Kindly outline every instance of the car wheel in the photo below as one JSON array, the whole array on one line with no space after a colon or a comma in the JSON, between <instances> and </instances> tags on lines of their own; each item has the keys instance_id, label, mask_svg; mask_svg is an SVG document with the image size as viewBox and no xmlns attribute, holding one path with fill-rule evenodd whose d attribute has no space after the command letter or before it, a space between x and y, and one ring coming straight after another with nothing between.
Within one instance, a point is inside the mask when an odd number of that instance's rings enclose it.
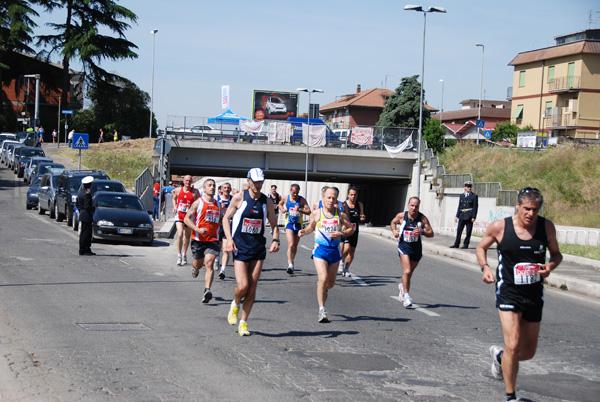
<instances>
[{"instance_id":1,"label":"car wheel","mask_svg":"<svg viewBox=\"0 0 600 402\"><path fill-rule=\"evenodd\" d=\"M78 231L79 225L78 219L77 218L74 214L73 216L73 220L72 225L73 223L73 229L74 231Z\"/></svg>"},{"instance_id":2,"label":"car wheel","mask_svg":"<svg viewBox=\"0 0 600 402\"><path fill-rule=\"evenodd\" d=\"M56 205L53 206L49 204L48 206L49 214L50 219L55 219L56 217L55 211Z\"/></svg>"},{"instance_id":3,"label":"car wheel","mask_svg":"<svg viewBox=\"0 0 600 402\"><path fill-rule=\"evenodd\" d=\"M67 221L67 226L72 226L73 224L73 212L72 208L68 207L67 210L67 217L66 215Z\"/></svg>"},{"instance_id":4,"label":"car wheel","mask_svg":"<svg viewBox=\"0 0 600 402\"><path fill-rule=\"evenodd\" d=\"M65 216L65 214L61 213L60 212L56 203L55 204L55 214L56 220L57 222L61 222L64 220Z\"/></svg>"},{"instance_id":5,"label":"car wheel","mask_svg":"<svg viewBox=\"0 0 600 402\"><path fill-rule=\"evenodd\" d=\"M32 208L33 207L26 202L26 208L27 210L31 210Z\"/></svg>"},{"instance_id":6,"label":"car wheel","mask_svg":"<svg viewBox=\"0 0 600 402\"><path fill-rule=\"evenodd\" d=\"M151 240L147 242L144 242L141 244L145 247L151 247L153 244L153 239L151 239Z\"/></svg>"},{"instance_id":7,"label":"car wheel","mask_svg":"<svg viewBox=\"0 0 600 402\"><path fill-rule=\"evenodd\" d=\"M23 178L24 174L24 173L21 169L17 169L17 177L19 178Z\"/></svg>"}]
</instances>

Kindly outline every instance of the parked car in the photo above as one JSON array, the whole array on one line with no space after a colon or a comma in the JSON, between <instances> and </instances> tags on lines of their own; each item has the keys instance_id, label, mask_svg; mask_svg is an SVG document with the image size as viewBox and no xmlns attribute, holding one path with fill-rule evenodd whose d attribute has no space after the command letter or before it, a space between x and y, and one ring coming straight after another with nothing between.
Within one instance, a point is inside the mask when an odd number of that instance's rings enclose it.
<instances>
[{"instance_id":1,"label":"parked car","mask_svg":"<svg viewBox=\"0 0 600 402\"><path fill-rule=\"evenodd\" d=\"M23 142L27 137L29 133L27 132L17 132L17 138L19 142L23 143Z\"/></svg>"},{"instance_id":2,"label":"parked car","mask_svg":"<svg viewBox=\"0 0 600 402\"><path fill-rule=\"evenodd\" d=\"M55 208L56 220L59 222L66 218L68 226L72 226L74 209L73 211L74 200L73 196L76 196L81 184L81 180L87 176L91 176L95 179L101 178L104 179L110 179L104 171L100 170L64 170L59 179L56 197L56 203Z\"/></svg>"},{"instance_id":3,"label":"parked car","mask_svg":"<svg viewBox=\"0 0 600 402\"><path fill-rule=\"evenodd\" d=\"M154 232L153 223L150 216L138 196L134 194L110 192L99 191L95 194L94 199L95 212L93 216L92 231L92 240L99 240L97 239L127 242L141 242L145 246L151 246L153 242Z\"/></svg>"},{"instance_id":4,"label":"parked car","mask_svg":"<svg viewBox=\"0 0 600 402\"><path fill-rule=\"evenodd\" d=\"M266 103L266 108L267 114L271 114L280 113L284 114L287 113L287 108L284 101L281 98L272 96L273 97L269 97Z\"/></svg>"},{"instance_id":5,"label":"parked car","mask_svg":"<svg viewBox=\"0 0 600 402\"><path fill-rule=\"evenodd\" d=\"M15 156L19 151L19 149L24 147L24 145L22 144L15 144L13 147L9 146L8 157L8 168L14 171L14 165L15 167L14 160Z\"/></svg>"},{"instance_id":6,"label":"parked car","mask_svg":"<svg viewBox=\"0 0 600 402\"><path fill-rule=\"evenodd\" d=\"M45 211L48 210L51 219L55 219L55 204L57 188L57 184L61 173L58 171L50 171L45 173L42 178L38 188L38 213L41 215L45 214Z\"/></svg>"},{"instance_id":7,"label":"parked car","mask_svg":"<svg viewBox=\"0 0 600 402\"><path fill-rule=\"evenodd\" d=\"M22 178L24 175L24 170L26 165L30 158L35 156L40 157L45 157L45 152L41 148L35 147L22 147L19 152L15 156L15 166L14 170L17 175L17 177Z\"/></svg>"},{"instance_id":8,"label":"parked car","mask_svg":"<svg viewBox=\"0 0 600 402\"><path fill-rule=\"evenodd\" d=\"M51 158L47 157L34 156L34 157L29 158L26 165L25 165L23 177L23 181L26 183L30 182L33 177L34 172L38 164L45 162L52 163L53 161Z\"/></svg>"},{"instance_id":9,"label":"parked car","mask_svg":"<svg viewBox=\"0 0 600 402\"><path fill-rule=\"evenodd\" d=\"M4 140L1 145L0 148L0 158L1 162L7 165L8 165L8 158L7 160L8 155L8 151L9 145L14 144L20 144L20 142L13 140Z\"/></svg>"},{"instance_id":10,"label":"parked car","mask_svg":"<svg viewBox=\"0 0 600 402\"><path fill-rule=\"evenodd\" d=\"M39 134L38 134L34 132L27 132L25 139L23 139L22 143L26 146L37 147L41 147L41 144L39 140Z\"/></svg>"},{"instance_id":11,"label":"parked car","mask_svg":"<svg viewBox=\"0 0 600 402\"><path fill-rule=\"evenodd\" d=\"M38 206L38 202L39 198L38 195L39 185L43 177L43 176L39 175L34 177L28 190L26 198L26 209L29 210Z\"/></svg>"},{"instance_id":12,"label":"parked car","mask_svg":"<svg viewBox=\"0 0 600 402\"><path fill-rule=\"evenodd\" d=\"M188 130L192 133L201 134L221 134L221 130L219 130L211 126L207 125L197 125L192 127Z\"/></svg>"},{"instance_id":13,"label":"parked car","mask_svg":"<svg viewBox=\"0 0 600 402\"><path fill-rule=\"evenodd\" d=\"M4 133L0 133L0 143L1 143L6 140L10 140L17 141L17 139L16 134L12 133L6 133L2 132Z\"/></svg>"},{"instance_id":14,"label":"parked car","mask_svg":"<svg viewBox=\"0 0 600 402\"><path fill-rule=\"evenodd\" d=\"M56 170L60 169L65 170L65 166L62 164L54 162L42 162L37 165L32 174L32 176L42 175L48 171L52 170Z\"/></svg>"},{"instance_id":15,"label":"parked car","mask_svg":"<svg viewBox=\"0 0 600 402\"><path fill-rule=\"evenodd\" d=\"M127 192L125 187L120 181L99 179L93 181L90 188L90 192L93 196L96 192L100 191L113 192L121 192L125 193ZM79 220L78 212L76 204L77 197L77 193L83 189L83 184L81 184L76 194L72 196L73 208L73 212L72 225L74 230L77 231L79 226Z\"/></svg>"}]
</instances>

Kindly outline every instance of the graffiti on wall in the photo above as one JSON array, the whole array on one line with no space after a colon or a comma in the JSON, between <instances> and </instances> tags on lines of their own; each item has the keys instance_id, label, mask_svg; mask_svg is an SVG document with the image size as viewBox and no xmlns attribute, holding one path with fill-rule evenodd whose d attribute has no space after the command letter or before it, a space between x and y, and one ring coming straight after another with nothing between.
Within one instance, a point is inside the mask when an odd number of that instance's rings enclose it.
<instances>
[{"instance_id":1,"label":"graffiti on wall","mask_svg":"<svg viewBox=\"0 0 600 402\"><path fill-rule=\"evenodd\" d=\"M483 229L488 227L492 222L509 217L513 215L514 208L499 208L495 210L490 210L488 220L476 220L474 224L474 228L481 228Z\"/></svg>"}]
</instances>

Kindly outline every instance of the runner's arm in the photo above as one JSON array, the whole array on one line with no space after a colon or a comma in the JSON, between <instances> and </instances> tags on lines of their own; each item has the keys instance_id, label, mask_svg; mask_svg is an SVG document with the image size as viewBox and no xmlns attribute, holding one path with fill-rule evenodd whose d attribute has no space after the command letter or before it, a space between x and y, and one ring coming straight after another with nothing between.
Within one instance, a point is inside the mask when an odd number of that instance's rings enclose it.
<instances>
[{"instance_id":1,"label":"runner's arm","mask_svg":"<svg viewBox=\"0 0 600 402\"><path fill-rule=\"evenodd\" d=\"M498 242L498 235L504 231L504 220L500 220L494 222L488 226L486 233L476 248L476 254L479 265L483 267L482 270L483 274L482 279L485 283L493 283L495 280L494 275L491 268L487 262L487 250L496 242Z\"/></svg>"},{"instance_id":2,"label":"runner's arm","mask_svg":"<svg viewBox=\"0 0 600 402\"><path fill-rule=\"evenodd\" d=\"M541 276L544 278L548 277L551 271L557 268L562 261L563 257L560 252L558 243L556 235L556 230L554 224L550 220L546 220L545 224L546 226L546 231L548 242L548 249L550 253L550 258L549 262L543 265L540 271Z\"/></svg>"},{"instance_id":3,"label":"runner's arm","mask_svg":"<svg viewBox=\"0 0 600 402\"><path fill-rule=\"evenodd\" d=\"M305 198L302 198L301 203L300 202L302 209L298 212L300 212L306 215L310 215L312 211L311 210L309 205Z\"/></svg>"},{"instance_id":4,"label":"runner's arm","mask_svg":"<svg viewBox=\"0 0 600 402\"><path fill-rule=\"evenodd\" d=\"M310 216L309 223L305 228L300 230L298 234L300 238L301 237L314 231L316 226L317 218L319 214L319 210L314 210L311 214Z\"/></svg>"},{"instance_id":5,"label":"runner's arm","mask_svg":"<svg viewBox=\"0 0 600 402\"><path fill-rule=\"evenodd\" d=\"M361 221L365 221L366 219L366 217L364 213L364 207L363 203L359 201L358 204L359 204L360 212L360 219Z\"/></svg>"},{"instance_id":6,"label":"runner's arm","mask_svg":"<svg viewBox=\"0 0 600 402\"><path fill-rule=\"evenodd\" d=\"M397 230L397 226L404 218L404 212L401 212L400 214L399 212L391 222L390 226L393 233L396 238L399 237L399 230Z\"/></svg>"},{"instance_id":7,"label":"runner's arm","mask_svg":"<svg viewBox=\"0 0 600 402\"><path fill-rule=\"evenodd\" d=\"M207 229L199 229L195 224L192 218L196 213L199 203L199 201L195 201L191 206L187 212L184 219L184 224L188 227L197 232L200 234L205 234L207 231ZM203 232L202 233L199 231L203 230Z\"/></svg>"},{"instance_id":8,"label":"runner's arm","mask_svg":"<svg viewBox=\"0 0 600 402\"><path fill-rule=\"evenodd\" d=\"M340 218L344 227L342 231L342 234L347 237L351 236L354 232L354 229L351 222L350 221L347 214L344 212L340 212Z\"/></svg>"},{"instance_id":9,"label":"runner's arm","mask_svg":"<svg viewBox=\"0 0 600 402\"><path fill-rule=\"evenodd\" d=\"M273 239L269 251L271 253L279 251L280 242L279 239L280 233L277 224L277 218L273 208L267 208L267 218L272 229Z\"/></svg>"},{"instance_id":10,"label":"runner's arm","mask_svg":"<svg viewBox=\"0 0 600 402\"><path fill-rule=\"evenodd\" d=\"M432 228L427 218L423 216L422 223L423 221L423 228L422 233L425 237L432 238L434 237L434 233Z\"/></svg>"}]
</instances>

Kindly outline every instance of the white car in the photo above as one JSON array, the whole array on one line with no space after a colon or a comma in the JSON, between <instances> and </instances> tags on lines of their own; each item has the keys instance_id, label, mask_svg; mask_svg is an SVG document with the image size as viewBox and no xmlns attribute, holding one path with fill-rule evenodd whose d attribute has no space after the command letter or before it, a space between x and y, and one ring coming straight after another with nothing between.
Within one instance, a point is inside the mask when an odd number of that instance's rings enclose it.
<instances>
[{"instance_id":1,"label":"white car","mask_svg":"<svg viewBox=\"0 0 600 402\"><path fill-rule=\"evenodd\" d=\"M267 114L282 113L284 114L287 113L287 108L284 102L281 98L277 97L269 97L269 98L266 103L266 106Z\"/></svg>"}]
</instances>

